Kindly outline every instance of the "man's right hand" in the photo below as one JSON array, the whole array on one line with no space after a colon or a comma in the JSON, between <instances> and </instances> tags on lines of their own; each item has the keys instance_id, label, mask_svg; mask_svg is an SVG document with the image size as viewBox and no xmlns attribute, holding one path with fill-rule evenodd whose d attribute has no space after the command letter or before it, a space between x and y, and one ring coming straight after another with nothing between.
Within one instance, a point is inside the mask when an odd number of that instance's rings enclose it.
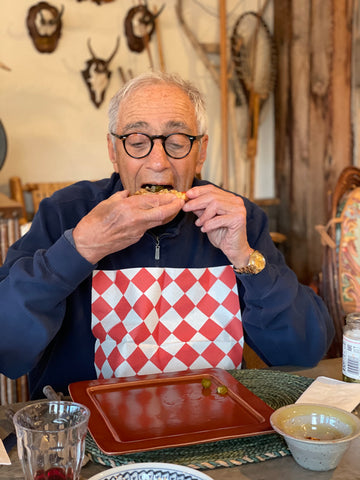
<instances>
[{"instance_id":1,"label":"man's right hand","mask_svg":"<svg viewBox=\"0 0 360 480\"><path fill-rule=\"evenodd\" d=\"M81 255L93 265L107 255L123 249L139 241L148 229L167 223L174 218L184 205L184 201L172 194L151 194L130 196L127 190L116 193L100 203L84 217L80 221L74 229L73 236L76 248Z\"/></svg>"}]
</instances>

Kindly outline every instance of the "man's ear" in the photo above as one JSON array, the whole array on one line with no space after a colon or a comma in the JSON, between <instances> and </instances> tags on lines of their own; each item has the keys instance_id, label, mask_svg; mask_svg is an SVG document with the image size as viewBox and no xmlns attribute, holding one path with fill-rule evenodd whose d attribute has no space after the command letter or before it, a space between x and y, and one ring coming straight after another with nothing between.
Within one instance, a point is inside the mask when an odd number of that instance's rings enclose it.
<instances>
[{"instance_id":1,"label":"man's ear","mask_svg":"<svg viewBox=\"0 0 360 480\"><path fill-rule=\"evenodd\" d=\"M108 151L109 157L113 165L113 168L116 173L119 173L118 165L117 163L115 146L114 145L113 140L110 134L108 132L107 137L107 141Z\"/></svg>"},{"instance_id":2,"label":"man's ear","mask_svg":"<svg viewBox=\"0 0 360 480\"><path fill-rule=\"evenodd\" d=\"M195 168L196 175L199 176L201 172L204 163L206 159L208 142L208 135L205 135L201 140L201 142L200 149Z\"/></svg>"}]
</instances>

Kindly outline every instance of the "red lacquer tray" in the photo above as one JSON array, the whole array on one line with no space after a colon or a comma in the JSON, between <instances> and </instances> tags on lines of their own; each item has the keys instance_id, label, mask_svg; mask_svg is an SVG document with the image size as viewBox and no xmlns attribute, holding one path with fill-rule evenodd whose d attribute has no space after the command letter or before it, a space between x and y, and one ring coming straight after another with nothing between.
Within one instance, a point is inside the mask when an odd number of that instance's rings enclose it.
<instances>
[{"instance_id":1,"label":"red lacquer tray","mask_svg":"<svg viewBox=\"0 0 360 480\"><path fill-rule=\"evenodd\" d=\"M269 419L273 409L256 396L223 369L203 369L183 372L76 382L69 385L69 389L72 399L87 406L90 410L89 430L98 446L105 454L123 454L170 447L182 446L234 438L264 434L273 432ZM216 388L224 384L228 390L225 395L217 394ZM205 378L211 381L210 388L204 389L201 382Z\"/></svg>"}]
</instances>

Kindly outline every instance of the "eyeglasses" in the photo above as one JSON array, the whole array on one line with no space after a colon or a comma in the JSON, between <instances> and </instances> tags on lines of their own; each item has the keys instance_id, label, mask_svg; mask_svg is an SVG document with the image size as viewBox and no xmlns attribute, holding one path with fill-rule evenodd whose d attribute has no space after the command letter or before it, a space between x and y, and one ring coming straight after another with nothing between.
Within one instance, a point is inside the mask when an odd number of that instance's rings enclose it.
<instances>
[{"instance_id":1,"label":"eyeglasses","mask_svg":"<svg viewBox=\"0 0 360 480\"><path fill-rule=\"evenodd\" d=\"M110 133L115 137L122 140L126 153L133 158L140 159L149 155L153 148L154 144L154 140L159 139L162 141L162 145L167 155L172 158L179 159L186 157L190 152L195 140L199 140L205 135L200 135L194 136L182 133L174 133L166 136L164 135L155 135L151 136L143 133L132 133L123 135L119 135L115 133Z\"/></svg>"}]
</instances>

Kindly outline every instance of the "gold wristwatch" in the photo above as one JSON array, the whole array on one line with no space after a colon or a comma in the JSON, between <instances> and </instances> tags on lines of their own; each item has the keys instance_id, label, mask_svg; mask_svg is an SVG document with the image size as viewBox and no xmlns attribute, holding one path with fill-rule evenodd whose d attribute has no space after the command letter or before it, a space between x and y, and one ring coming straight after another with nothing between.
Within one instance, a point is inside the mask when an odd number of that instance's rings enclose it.
<instances>
[{"instance_id":1,"label":"gold wristwatch","mask_svg":"<svg viewBox=\"0 0 360 480\"><path fill-rule=\"evenodd\" d=\"M248 264L246 266L239 268L233 267L235 272L241 274L257 274L262 271L265 267L266 263L266 261L264 257L259 251L255 250L250 254L250 255Z\"/></svg>"}]
</instances>

